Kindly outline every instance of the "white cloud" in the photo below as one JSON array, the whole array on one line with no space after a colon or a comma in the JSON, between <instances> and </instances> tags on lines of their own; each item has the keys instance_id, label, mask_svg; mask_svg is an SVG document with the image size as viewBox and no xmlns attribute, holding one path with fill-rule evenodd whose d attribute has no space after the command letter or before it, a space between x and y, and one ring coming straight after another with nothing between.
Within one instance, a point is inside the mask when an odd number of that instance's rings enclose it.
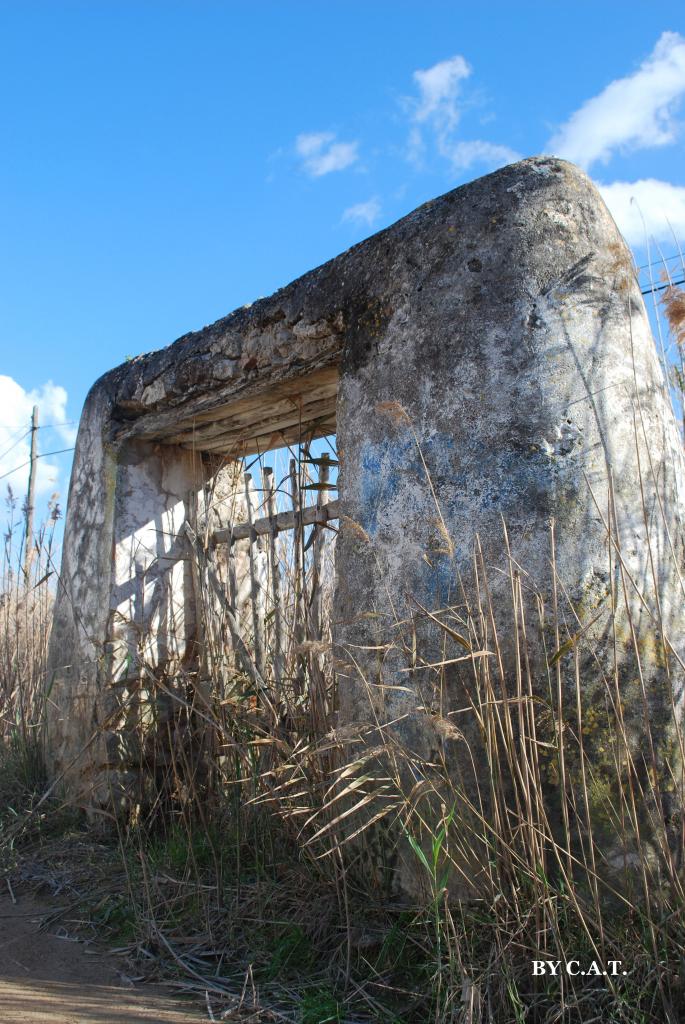
<instances>
[{"instance_id":1,"label":"white cloud","mask_svg":"<svg viewBox=\"0 0 685 1024\"><path fill-rule=\"evenodd\" d=\"M319 177L332 172L343 170L355 163L358 159L358 142L337 142L335 133L327 132L307 133L298 135L295 144L296 151L302 162L302 166L306 173L313 177Z\"/></svg>"},{"instance_id":2,"label":"white cloud","mask_svg":"<svg viewBox=\"0 0 685 1024\"><path fill-rule=\"evenodd\" d=\"M419 91L419 99L414 102L414 120L420 123L431 119L437 121L447 130L454 128L458 122L460 113L457 103L461 82L470 76L472 70L462 55L456 55L450 59L440 62L425 70L417 70L412 74Z\"/></svg>"},{"instance_id":3,"label":"white cloud","mask_svg":"<svg viewBox=\"0 0 685 1024\"><path fill-rule=\"evenodd\" d=\"M652 53L634 74L611 82L600 94L584 103L555 134L547 145L548 152L570 160L586 168L598 161L606 163L616 150L633 150L665 145L674 141L678 128L675 118L677 106L685 91L685 38L675 32L663 32Z\"/></svg>"},{"instance_id":4,"label":"white cloud","mask_svg":"<svg viewBox=\"0 0 685 1024\"><path fill-rule=\"evenodd\" d=\"M427 133L432 137L438 154L450 163L454 171L463 171L475 165L484 165L493 168L520 158L510 147L483 140L457 140L454 136L462 115L462 84L471 74L472 69L463 56L456 55L427 69L414 71L413 77L418 89L418 96L406 99L404 105L412 121L408 143L408 156L414 163L420 163L426 148Z\"/></svg>"},{"instance_id":5,"label":"white cloud","mask_svg":"<svg viewBox=\"0 0 685 1024\"><path fill-rule=\"evenodd\" d=\"M355 204L349 207L343 212L341 220L344 222L348 221L369 226L373 225L380 215L381 211L381 205L377 197L373 197L366 201Z\"/></svg>"},{"instance_id":6,"label":"white cloud","mask_svg":"<svg viewBox=\"0 0 685 1024\"><path fill-rule=\"evenodd\" d=\"M413 77L418 89L418 97L407 97L403 103L413 122L409 137L408 154L411 160L418 163L425 147L422 126L427 126L435 136L439 149L459 123L461 113L458 102L462 82L471 75L471 69L463 56L456 55L447 60L440 62L425 70L420 69L413 72Z\"/></svg>"},{"instance_id":7,"label":"white cloud","mask_svg":"<svg viewBox=\"0 0 685 1024\"><path fill-rule=\"evenodd\" d=\"M75 426L67 423L67 393L63 387L49 382L36 389L26 391L12 377L0 374L0 490L5 496L8 483L17 499L20 508L25 496L28 481L30 452L30 441L29 430L33 405L39 405L39 425L56 425L53 430L40 429L38 433L39 452L46 449L45 444L50 441L49 451L73 446L76 434ZM44 497L57 490L59 478L59 467L55 462L46 458L40 458L37 463L36 490L37 497Z\"/></svg>"},{"instance_id":8,"label":"white cloud","mask_svg":"<svg viewBox=\"0 0 685 1024\"><path fill-rule=\"evenodd\" d=\"M685 239L685 187L677 186L667 182L653 179L643 179L631 183L618 181L608 184L596 183L624 238L632 246L643 246L648 237L667 242Z\"/></svg>"}]
</instances>

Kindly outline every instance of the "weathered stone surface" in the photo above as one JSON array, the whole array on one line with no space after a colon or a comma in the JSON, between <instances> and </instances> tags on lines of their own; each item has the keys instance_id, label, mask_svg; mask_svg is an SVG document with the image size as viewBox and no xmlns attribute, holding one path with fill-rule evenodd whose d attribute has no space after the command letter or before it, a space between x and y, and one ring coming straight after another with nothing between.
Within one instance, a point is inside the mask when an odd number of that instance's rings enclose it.
<instances>
[{"instance_id":1,"label":"weathered stone surface","mask_svg":"<svg viewBox=\"0 0 685 1024\"><path fill-rule=\"evenodd\" d=\"M440 658L445 632L420 610L453 605L463 617L489 599L493 612L485 630L491 643L496 626L504 676L515 682L523 611L528 628L529 672L537 684L548 678L555 644L580 633L580 677L589 694L605 676L625 697L634 751L641 750L645 709L667 746L681 692L681 674L670 648L683 655L680 584L684 503L682 449L628 252L591 181L569 163L535 158L503 169L424 205L403 220L267 298L153 354L137 358L103 377L89 394L80 429L68 508L63 575L51 646L53 678L52 771L64 771L104 721L107 644L123 642L111 625L112 593L135 578L119 579L119 565L136 563L135 537L144 538L154 522L171 523L170 559L185 489L197 493L209 470L188 448L231 456L279 445L305 431L317 436L336 426L341 464L339 496L344 514L336 555L335 633L339 645L356 644L358 669L344 672L340 682L340 725L373 722L368 700L401 741L426 759L440 751L464 769L464 745L441 737L438 724L462 706L473 676L458 665L450 667L439 692L408 662L401 631L412 618L421 658ZM108 776L107 754L98 738L68 783L77 790ZM191 625L184 573L165 563L164 578L173 580L171 602ZM555 603L563 622L558 637L550 624ZM463 730L476 749L480 740L474 723ZM392 643L382 658L362 647ZM514 616L512 577L523 594ZM549 541L554 520L556 584ZM546 626L532 625L542 603ZM166 651L165 658L183 658L183 650ZM475 579L474 553L482 551Z\"/></svg>"},{"instance_id":2,"label":"weathered stone surface","mask_svg":"<svg viewBox=\"0 0 685 1024\"><path fill-rule=\"evenodd\" d=\"M629 253L588 177L561 161L535 160L512 166L429 204L399 225L377 279L393 285L376 298L381 323L369 323L344 349L338 404L338 440L343 453L340 492L349 521L338 538L336 606L338 641L355 643L355 664L339 682L341 723L369 722L369 693L377 716L413 756L436 764L443 758L473 796L488 788L482 724L465 710L478 699L474 664L456 662L441 673L412 669L415 648L426 664L464 656L464 649L421 611L452 607L451 628L501 655L502 678L494 662L495 694L500 701L530 691L559 719L556 671L560 672L563 712L576 730L575 655L586 720L604 723L606 736L585 738L616 783L607 710L610 692L620 697L635 772L648 792L652 753L668 791L668 756L677 780L680 762L673 732L674 704L681 708L682 677L683 638L681 573L685 502L682 449ZM602 836L608 859L622 857L609 834ZM678 815L665 791L663 813Z\"/></svg>"}]
</instances>

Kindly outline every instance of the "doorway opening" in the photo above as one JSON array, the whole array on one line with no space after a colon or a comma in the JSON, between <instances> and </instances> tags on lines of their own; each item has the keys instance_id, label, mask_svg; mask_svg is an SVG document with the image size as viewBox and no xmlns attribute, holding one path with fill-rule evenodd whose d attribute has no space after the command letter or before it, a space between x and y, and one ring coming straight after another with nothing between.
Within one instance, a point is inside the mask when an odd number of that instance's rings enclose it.
<instances>
[{"instance_id":1,"label":"doorway opening","mask_svg":"<svg viewBox=\"0 0 685 1024\"><path fill-rule=\"evenodd\" d=\"M300 737L313 734L328 721L333 710L335 689L331 637L331 620L335 573L335 548L339 517L337 493L338 463L334 433L212 466L205 495L204 540L194 537L201 599L201 663L225 704L267 713L283 732Z\"/></svg>"}]
</instances>

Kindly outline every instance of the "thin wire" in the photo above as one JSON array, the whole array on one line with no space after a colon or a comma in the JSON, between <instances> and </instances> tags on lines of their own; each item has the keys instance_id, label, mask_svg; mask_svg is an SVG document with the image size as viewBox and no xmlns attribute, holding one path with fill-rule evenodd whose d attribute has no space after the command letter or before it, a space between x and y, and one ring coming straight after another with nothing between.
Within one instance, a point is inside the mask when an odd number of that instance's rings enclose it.
<instances>
[{"instance_id":1,"label":"thin wire","mask_svg":"<svg viewBox=\"0 0 685 1024\"><path fill-rule=\"evenodd\" d=\"M74 445L72 447L39 454L34 458L38 459L41 458L73 451L75 450ZM0 476L0 480L1 480L30 464L32 460L30 459L8 471Z\"/></svg>"},{"instance_id":2,"label":"thin wire","mask_svg":"<svg viewBox=\"0 0 685 1024\"><path fill-rule=\"evenodd\" d=\"M658 286L654 285L642 290L641 293L644 296L665 290L669 288L685 284L685 277L679 280L671 282L667 282Z\"/></svg>"},{"instance_id":3,"label":"thin wire","mask_svg":"<svg viewBox=\"0 0 685 1024\"><path fill-rule=\"evenodd\" d=\"M658 260L651 261L641 265L636 268L639 270L650 268L648 267L659 265L663 263L681 259L681 255L677 253L667 257L662 257Z\"/></svg>"},{"instance_id":4,"label":"thin wire","mask_svg":"<svg viewBox=\"0 0 685 1024\"><path fill-rule=\"evenodd\" d=\"M8 448L0 455L0 459L2 459L8 454L30 434L31 430L29 428Z\"/></svg>"},{"instance_id":5,"label":"thin wire","mask_svg":"<svg viewBox=\"0 0 685 1024\"><path fill-rule=\"evenodd\" d=\"M78 422L75 419L70 421L65 421L47 424L38 424L37 429L47 429L73 425ZM0 429L13 430L18 430L23 428L23 424L15 425L1 424Z\"/></svg>"}]
</instances>

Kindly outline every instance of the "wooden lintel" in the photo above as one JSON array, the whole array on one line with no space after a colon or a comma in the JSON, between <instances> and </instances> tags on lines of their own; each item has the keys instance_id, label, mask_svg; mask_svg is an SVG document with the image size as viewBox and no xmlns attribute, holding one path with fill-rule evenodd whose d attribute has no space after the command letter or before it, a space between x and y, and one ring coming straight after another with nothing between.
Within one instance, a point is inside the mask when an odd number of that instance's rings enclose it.
<instances>
[{"instance_id":1,"label":"wooden lintel","mask_svg":"<svg viewBox=\"0 0 685 1024\"><path fill-rule=\"evenodd\" d=\"M309 441L335 433L336 427L335 415L328 418L295 424L288 427L257 435L247 435L227 436L218 441L195 443L185 443L180 446L188 450L201 451L225 457L229 459L237 459L253 454L263 454L268 451L282 448L288 445L295 445L305 440Z\"/></svg>"},{"instance_id":2,"label":"wooden lintel","mask_svg":"<svg viewBox=\"0 0 685 1024\"><path fill-rule=\"evenodd\" d=\"M301 422L305 424L324 415L335 415L337 394L334 390L326 393L313 389L312 394L308 394L305 401L301 396L299 402L289 397L278 399L270 403L254 401L248 406L245 402L239 411L221 415L211 422L188 424L166 439L166 443L178 444L193 443L196 448L203 448L208 444L221 444L227 438L245 437L272 432Z\"/></svg>"}]
</instances>

